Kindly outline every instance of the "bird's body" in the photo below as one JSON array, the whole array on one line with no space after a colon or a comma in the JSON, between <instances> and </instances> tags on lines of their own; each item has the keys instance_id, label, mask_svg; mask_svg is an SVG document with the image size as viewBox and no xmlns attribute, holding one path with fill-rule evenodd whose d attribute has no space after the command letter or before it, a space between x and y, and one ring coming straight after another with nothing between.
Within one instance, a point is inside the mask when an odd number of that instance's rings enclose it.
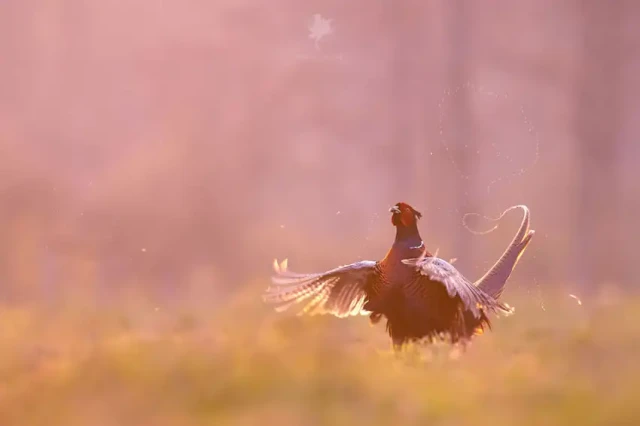
<instances>
[{"instance_id":1,"label":"bird's body","mask_svg":"<svg viewBox=\"0 0 640 426\"><path fill-rule=\"evenodd\" d=\"M280 310L284 310L297 303L306 302L301 312L310 314L327 313L342 317L352 315L369 315L371 323L375 324L385 317L387 321L387 330L395 347L400 347L406 342L426 340L447 336L451 342L468 341L472 336L490 325L487 313L510 313L512 309L496 300L499 296L509 275L533 235L533 231L528 231L529 216L527 207L521 206L526 214L519 232L501 258L479 283L473 284L461 275L452 265L428 252L417 228L417 220L422 215L406 203L399 203L392 208L392 222L396 228L396 237L392 247L381 261L363 261L318 274L299 274L288 271L285 264L275 263L277 275L272 278L274 286L269 288L265 296L265 302L281 303Z\"/></svg>"}]
</instances>

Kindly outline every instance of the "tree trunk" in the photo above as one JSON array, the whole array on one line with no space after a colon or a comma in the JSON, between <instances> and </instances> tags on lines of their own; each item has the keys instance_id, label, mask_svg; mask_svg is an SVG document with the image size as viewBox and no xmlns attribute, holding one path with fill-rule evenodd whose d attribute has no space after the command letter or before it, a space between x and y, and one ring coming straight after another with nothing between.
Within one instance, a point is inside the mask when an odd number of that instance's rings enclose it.
<instances>
[{"instance_id":1,"label":"tree trunk","mask_svg":"<svg viewBox=\"0 0 640 426\"><path fill-rule=\"evenodd\" d=\"M412 184L414 177L410 147L411 141L410 98L411 94L410 61L408 47L411 35L410 29L407 25L408 15L411 11L406 5L398 3L390 4L387 12L390 19L390 34L393 41L391 56L390 108L391 126L391 139L386 146L386 152L389 170L392 177L390 189L394 198L392 203L403 201L408 197L413 189Z\"/></svg>"},{"instance_id":2,"label":"tree trunk","mask_svg":"<svg viewBox=\"0 0 640 426\"><path fill-rule=\"evenodd\" d=\"M619 246L616 215L619 199L616 168L618 157L618 132L622 106L620 101L621 55L621 22L624 15L624 2L597 2L585 0L579 3L579 12L583 17L582 28L583 54L578 68L577 83L575 126L577 149L578 186L575 221L574 276L583 292L592 292L596 286L608 282L618 281L620 268L615 266L621 257L616 251Z\"/></svg>"},{"instance_id":3,"label":"tree trunk","mask_svg":"<svg viewBox=\"0 0 640 426\"><path fill-rule=\"evenodd\" d=\"M469 79L470 31L471 21L469 17L469 4L464 0L453 0L448 8L449 47L450 51L449 55L448 70L450 90L454 91L450 97L450 114L453 118L450 130L450 147L456 168L454 173L458 175L454 189L455 198L454 202L460 213L460 217L455 218L457 224L453 250L459 260L460 267L468 272L473 264L473 252L470 240L470 235L461 225L462 215L468 212L476 212L477 208L475 199L474 184L475 167L472 153L476 152L475 145L469 131L471 125L472 117L469 107L469 93L465 87Z\"/></svg>"}]
</instances>

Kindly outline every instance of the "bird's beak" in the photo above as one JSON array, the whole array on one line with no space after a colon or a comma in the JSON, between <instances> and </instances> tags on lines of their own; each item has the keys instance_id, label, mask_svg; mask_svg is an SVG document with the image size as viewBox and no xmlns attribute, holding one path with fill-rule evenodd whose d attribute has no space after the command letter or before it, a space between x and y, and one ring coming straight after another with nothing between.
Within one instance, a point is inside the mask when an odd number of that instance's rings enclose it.
<instances>
[{"instance_id":1,"label":"bird's beak","mask_svg":"<svg viewBox=\"0 0 640 426\"><path fill-rule=\"evenodd\" d=\"M390 208L389 211L390 212L394 214L399 214L401 212L399 208L396 206L394 206Z\"/></svg>"}]
</instances>

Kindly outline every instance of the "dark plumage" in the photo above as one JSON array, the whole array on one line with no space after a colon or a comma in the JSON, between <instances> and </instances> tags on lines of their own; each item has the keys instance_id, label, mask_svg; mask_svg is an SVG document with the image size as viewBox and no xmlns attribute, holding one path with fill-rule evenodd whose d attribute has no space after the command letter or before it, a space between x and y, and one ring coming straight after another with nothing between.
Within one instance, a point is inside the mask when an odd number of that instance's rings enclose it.
<instances>
[{"instance_id":1,"label":"dark plumage","mask_svg":"<svg viewBox=\"0 0 640 426\"><path fill-rule=\"evenodd\" d=\"M274 266L277 274L272 278L273 286L269 287L264 297L265 302L278 304L277 311L285 310L294 305L301 304L300 314L330 314L340 317L359 315L368 315L372 324L378 323L384 316L387 320L387 330L396 348L407 342L447 337L452 343L467 341L473 336L491 325L487 313L511 313L513 309L497 300L501 294L507 280L521 255L530 241L534 231L529 231L529 212L526 206L519 206L525 213L520 229L503 255L489 271L475 284L470 282L449 263L428 252L418 231L417 222L422 214L406 203L399 203L390 209L392 223L396 228L395 242L381 261L361 261L322 273L310 274L300 274L288 271L286 261L279 265L276 260Z\"/></svg>"}]
</instances>

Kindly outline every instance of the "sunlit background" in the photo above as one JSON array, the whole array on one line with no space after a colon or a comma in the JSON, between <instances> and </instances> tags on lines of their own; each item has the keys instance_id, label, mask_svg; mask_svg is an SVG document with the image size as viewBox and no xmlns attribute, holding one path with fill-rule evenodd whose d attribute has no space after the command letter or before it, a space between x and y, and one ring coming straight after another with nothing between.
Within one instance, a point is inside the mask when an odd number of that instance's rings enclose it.
<instances>
[{"instance_id":1,"label":"sunlit background","mask_svg":"<svg viewBox=\"0 0 640 426\"><path fill-rule=\"evenodd\" d=\"M589 310L568 295L595 302L604 293L631 294L637 290L640 187L640 4L632 1L448 1L138 0L0 0L0 294L6 331L29 347L32 336L50 333L38 328L44 307L59 313L80 305L89 312L116 311L127 305L126 330L155 321L148 316L196 304L211 316L242 294L246 299L230 316L240 319L261 309L260 290L268 285L273 258L288 258L291 270L311 273L361 259L381 259L394 238L387 208L405 200L425 215L419 225L427 247L455 263L468 278L479 278L507 246L521 219L514 211L504 218L495 232L479 236L462 226L465 212L494 218L514 203L530 206L536 236L513 274L504 298L517 297L525 313L503 331L524 346L533 339L543 348L560 338L522 332L527 321L558 305L550 324L559 324L577 309ZM39 405L7 381L0 391L13 408L4 405L4 424L47 424L47 413L25 419L17 407ZM296 410L274 409L269 417L290 424L355 424L356 420L313 417L294 403ZM145 417L155 404L135 405L139 418L124 409L118 424L183 424L180 416ZM447 423L451 417L419 417L421 404L396 407L392 395L380 404L402 418ZM365 319L342 322L316 318L307 326L342 330ZM493 353L485 345L471 363L512 353L510 343ZM111 424L88 406L77 424ZM365 325L361 340L380 335L377 348L387 349L383 326L368 332ZM475 232L489 229L496 223L476 216L466 224ZM264 319L256 319L245 333L253 343ZM246 413L228 422L256 424ZM525 369L545 363L533 354ZM80 314L68 323L94 324ZM197 393L185 380L173 385ZM626 345L637 327L619 337ZM20 382L24 392L41 382ZM87 341L69 331L68 342ZM205 410L205 423L214 418L218 412ZM578 398L571 406L584 407L590 402ZM531 424L556 424L534 417ZM504 342L483 336L489 346ZM595 318L575 319L583 327ZM614 352L619 356L630 348L621 345ZM23 315L36 315L18 327ZM203 333L217 333L208 322ZM626 323L619 315L608 324ZM474 381L471 371L460 375ZM74 424L70 416L59 424Z\"/></svg>"}]
</instances>

